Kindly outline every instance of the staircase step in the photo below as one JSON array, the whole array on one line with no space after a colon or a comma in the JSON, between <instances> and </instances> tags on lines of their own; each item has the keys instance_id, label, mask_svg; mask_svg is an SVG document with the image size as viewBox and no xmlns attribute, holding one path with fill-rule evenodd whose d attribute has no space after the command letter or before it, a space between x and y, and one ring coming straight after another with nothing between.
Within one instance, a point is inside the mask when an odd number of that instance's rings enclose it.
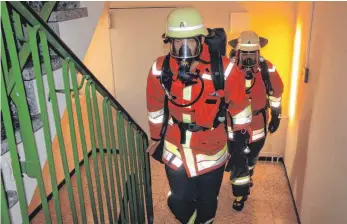
<instances>
[{"instance_id":1,"label":"staircase step","mask_svg":"<svg viewBox=\"0 0 347 224\"><path fill-rule=\"evenodd\" d=\"M9 147L8 142L6 135L2 117L1 118L1 156L9 151ZM43 124L41 117L41 114L37 114L31 116L33 131L34 133L40 129L42 128ZM15 132L16 144L18 144L22 142L21 136L20 133L19 123L18 116L13 116L13 120L12 121L14 126Z\"/></svg>"},{"instance_id":2,"label":"staircase step","mask_svg":"<svg viewBox=\"0 0 347 224\"><path fill-rule=\"evenodd\" d=\"M59 28L59 24L57 23L48 23L48 25L59 37L60 33ZM23 34L25 38L26 41L28 41L28 36L29 36L27 31L26 26L22 26L23 28Z\"/></svg>"},{"instance_id":3,"label":"staircase step","mask_svg":"<svg viewBox=\"0 0 347 224\"><path fill-rule=\"evenodd\" d=\"M80 1L58 1L57 4L56 9L59 10L65 10L79 8L80 6Z\"/></svg>"},{"instance_id":4,"label":"staircase step","mask_svg":"<svg viewBox=\"0 0 347 224\"><path fill-rule=\"evenodd\" d=\"M40 114L39 105L38 105L36 97L34 84L35 80L30 81L24 82L24 84L26 95L26 99L29 109L29 111L33 125L34 132L35 132L42 127L42 122ZM14 127L16 139L17 144L21 142L21 138L19 130L19 121L17 109L15 105L11 99L9 105L11 112L12 122ZM7 139L5 132L5 128L4 126L2 112L1 114L1 141L2 139L1 146L1 155L9 150L8 149L8 144L6 139Z\"/></svg>"},{"instance_id":5,"label":"staircase step","mask_svg":"<svg viewBox=\"0 0 347 224\"><path fill-rule=\"evenodd\" d=\"M25 68L22 73L24 81L26 81L31 80L35 78L34 67L33 69L33 64L32 62L28 62L25 67ZM51 66L53 71L60 69L62 66L61 58L59 56L53 55L55 56L51 56ZM41 67L42 75L46 75L45 66L43 60L43 58L40 59L41 63Z\"/></svg>"},{"instance_id":6,"label":"staircase step","mask_svg":"<svg viewBox=\"0 0 347 224\"><path fill-rule=\"evenodd\" d=\"M85 8L77 8L69 10L59 11L53 11L48 21L49 23L52 22L60 22L72 20L81 18L88 17L88 11L87 7L83 7Z\"/></svg>"},{"instance_id":7,"label":"staircase step","mask_svg":"<svg viewBox=\"0 0 347 224\"><path fill-rule=\"evenodd\" d=\"M37 91L35 87L36 82L37 81L34 80L30 81L24 82L27 103L29 107L29 111L30 115L35 115L40 113L39 105L37 102Z\"/></svg>"},{"instance_id":8,"label":"staircase step","mask_svg":"<svg viewBox=\"0 0 347 224\"><path fill-rule=\"evenodd\" d=\"M81 7L80 6L80 1L59 1L56 3L55 10L67 10L77 8ZM28 3L34 11L39 12L41 11L43 6L45 2L46 1L29 1Z\"/></svg>"},{"instance_id":9,"label":"staircase step","mask_svg":"<svg viewBox=\"0 0 347 224\"><path fill-rule=\"evenodd\" d=\"M5 193L7 197L8 207L10 210L19 200L17 191L11 190L6 190Z\"/></svg>"},{"instance_id":10,"label":"staircase step","mask_svg":"<svg viewBox=\"0 0 347 224\"><path fill-rule=\"evenodd\" d=\"M80 8L80 1L60 1L62 2L58 2L50 16L48 23L65 21L77 19L85 17L89 16L88 15L87 7ZM42 9L45 2L46 1L30 1L29 4L34 11L38 13L41 12Z\"/></svg>"},{"instance_id":11,"label":"staircase step","mask_svg":"<svg viewBox=\"0 0 347 224\"><path fill-rule=\"evenodd\" d=\"M47 23L48 25L55 33L56 34L59 36L60 36L59 25L58 23Z\"/></svg>"},{"instance_id":12,"label":"staircase step","mask_svg":"<svg viewBox=\"0 0 347 224\"><path fill-rule=\"evenodd\" d=\"M24 43L29 43L29 37L26 26L22 26L23 32L23 38L22 36L18 36L18 34L15 35L17 50L20 51ZM49 27L53 30L53 32L59 36L60 36L59 23L55 23L55 22L53 23L47 23ZM56 53L52 52L54 51L50 49L50 55L56 55ZM40 52L42 55L41 45L39 45Z\"/></svg>"}]
</instances>

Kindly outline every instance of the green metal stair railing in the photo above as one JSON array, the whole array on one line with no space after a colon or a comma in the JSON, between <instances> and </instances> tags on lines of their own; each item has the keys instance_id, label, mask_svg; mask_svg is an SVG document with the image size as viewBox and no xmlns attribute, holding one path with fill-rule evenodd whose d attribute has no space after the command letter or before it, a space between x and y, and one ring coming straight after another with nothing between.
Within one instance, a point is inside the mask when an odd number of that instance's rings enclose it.
<instances>
[{"instance_id":1,"label":"green metal stair railing","mask_svg":"<svg viewBox=\"0 0 347 224\"><path fill-rule=\"evenodd\" d=\"M9 150L15 183L19 198L20 213L23 223L29 223L41 211L44 215L43 223L63 223L64 217L61 207L70 207L73 223L86 223L90 221L97 223L153 223L153 211L149 157L145 150L148 145L148 137L138 124L132 119L126 111L54 32L49 27L46 23L54 7L55 2L46 2L41 13L37 15L26 2L1 2L1 111L4 121L4 126L9 146ZM44 145L37 144L32 126L22 72L25 65L29 61L33 63L38 100L43 124ZM52 49L58 54L63 62L63 78L66 107L65 112L67 116L68 124L63 124L60 116L57 94L63 90L57 90L51 64L50 53ZM40 198L40 204L33 213L29 214L24 183L23 173L29 177L36 179ZM25 158L19 158L18 147L15 139L12 113L9 104L10 99L14 102L17 110ZM7 206L4 177L1 171L1 223L11 223L10 210ZM50 178L45 177L40 164L38 151L39 147L44 147L47 157L48 170ZM69 205L61 205L60 190L63 184L67 192ZM87 209L92 212L92 220L88 220L88 216L85 204L85 197L89 197L91 207ZM61 166L63 171L63 179L58 179L57 174L57 165ZM74 194L72 176L76 177L77 187L77 195ZM73 167L67 163L69 159L67 155L72 150ZM83 183L81 168L82 163L85 169L85 183ZM46 80L42 77L42 58L45 70ZM63 125L68 125L69 133L63 133ZM58 147L54 149L52 137L58 141ZM50 182L52 190L47 194L47 182ZM54 153L59 153L62 163L55 158ZM55 128L56 136L51 136L52 128ZM106 209L104 213L103 201L106 201ZM52 114L48 114L48 107L51 107ZM54 206L49 206L53 197ZM76 207L76 195L79 202ZM90 133L87 140L85 133ZM67 135L70 144L66 143ZM87 188L87 194L82 190ZM79 149L83 156L79 156ZM99 168L102 169L99 177Z\"/></svg>"}]
</instances>

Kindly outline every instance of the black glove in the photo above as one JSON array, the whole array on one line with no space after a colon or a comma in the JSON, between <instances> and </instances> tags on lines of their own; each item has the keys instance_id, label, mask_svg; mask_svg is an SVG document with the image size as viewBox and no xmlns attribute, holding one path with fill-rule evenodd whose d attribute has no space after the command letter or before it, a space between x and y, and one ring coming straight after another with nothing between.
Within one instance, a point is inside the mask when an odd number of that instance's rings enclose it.
<instances>
[{"instance_id":1,"label":"black glove","mask_svg":"<svg viewBox=\"0 0 347 224\"><path fill-rule=\"evenodd\" d=\"M281 107L277 108L275 108L271 107L271 120L269 124L268 129L270 133L274 133L278 128L280 124L281 114Z\"/></svg>"}]
</instances>

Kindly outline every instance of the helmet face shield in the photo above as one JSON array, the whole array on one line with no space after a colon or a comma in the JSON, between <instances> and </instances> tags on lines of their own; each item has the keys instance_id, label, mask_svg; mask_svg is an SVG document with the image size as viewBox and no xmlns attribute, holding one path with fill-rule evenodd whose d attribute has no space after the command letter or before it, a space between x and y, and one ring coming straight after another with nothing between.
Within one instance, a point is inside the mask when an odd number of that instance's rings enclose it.
<instances>
[{"instance_id":1,"label":"helmet face shield","mask_svg":"<svg viewBox=\"0 0 347 224\"><path fill-rule=\"evenodd\" d=\"M240 51L239 60L241 65L246 68L250 68L256 66L258 64L259 60L259 55L258 51L250 51L248 52L244 51Z\"/></svg>"},{"instance_id":2,"label":"helmet face shield","mask_svg":"<svg viewBox=\"0 0 347 224\"><path fill-rule=\"evenodd\" d=\"M198 57L201 51L201 43L199 39L200 38L195 37L193 38L173 38L171 42L170 53L172 57L179 59L185 59L194 58Z\"/></svg>"}]
</instances>

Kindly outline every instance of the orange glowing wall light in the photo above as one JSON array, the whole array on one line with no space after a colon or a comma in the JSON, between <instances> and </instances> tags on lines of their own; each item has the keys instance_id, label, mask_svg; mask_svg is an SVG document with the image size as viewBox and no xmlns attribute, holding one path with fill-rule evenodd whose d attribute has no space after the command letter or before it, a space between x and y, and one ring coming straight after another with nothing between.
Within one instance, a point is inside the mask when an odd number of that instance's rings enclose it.
<instances>
[{"instance_id":1,"label":"orange glowing wall light","mask_svg":"<svg viewBox=\"0 0 347 224\"><path fill-rule=\"evenodd\" d=\"M302 28L300 23L298 23L296 27L294 43L294 49L293 54L291 82L289 109L289 120L293 120L295 116L296 106L296 101L298 86L299 69L300 61L300 56L301 38L301 34Z\"/></svg>"}]
</instances>

